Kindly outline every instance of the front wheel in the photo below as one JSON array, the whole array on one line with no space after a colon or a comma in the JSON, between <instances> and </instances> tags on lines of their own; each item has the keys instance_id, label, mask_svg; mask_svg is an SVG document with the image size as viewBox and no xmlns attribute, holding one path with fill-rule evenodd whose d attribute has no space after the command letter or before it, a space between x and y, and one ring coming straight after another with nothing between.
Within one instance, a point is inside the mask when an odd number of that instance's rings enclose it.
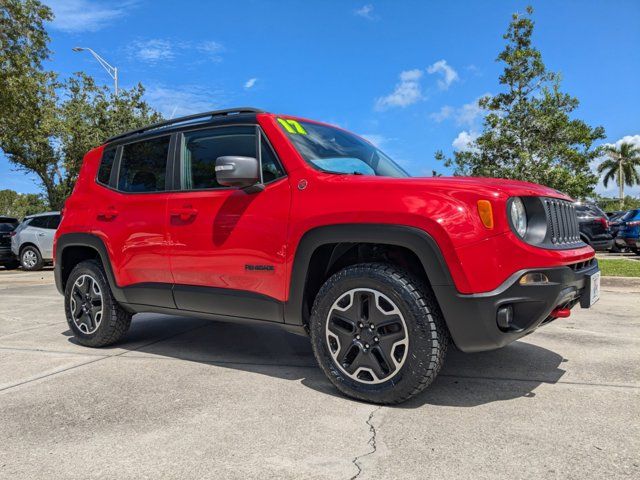
<instances>
[{"instance_id":1,"label":"front wheel","mask_svg":"<svg viewBox=\"0 0 640 480\"><path fill-rule=\"evenodd\" d=\"M103 347L117 342L125 335L129 328L132 316L119 305L112 295L109 285L101 265L92 259L80 263L73 269L66 283L65 290L65 311L68 324L78 342L84 346L95 347Z\"/></svg>"},{"instance_id":2,"label":"front wheel","mask_svg":"<svg viewBox=\"0 0 640 480\"><path fill-rule=\"evenodd\" d=\"M379 263L356 264L341 270L328 279L316 297L310 321L310 332L314 355L326 375L337 388L348 396L373 403L386 404L400 403L419 393L434 380L443 363L449 340L447 329L434 296L428 285L397 267Z\"/></svg>"},{"instance_id":3,"label":"front wheel","mask_svg":"<svg viewBox=\"0 0 640 480\"><path fill-rule=\"evenodd\" d=\"M23 269L29 271L37 271L42 269L44 263L40 252L37 247L29 245L23 248L20 253L20 263Z\"/></svg>"}]
</instances>

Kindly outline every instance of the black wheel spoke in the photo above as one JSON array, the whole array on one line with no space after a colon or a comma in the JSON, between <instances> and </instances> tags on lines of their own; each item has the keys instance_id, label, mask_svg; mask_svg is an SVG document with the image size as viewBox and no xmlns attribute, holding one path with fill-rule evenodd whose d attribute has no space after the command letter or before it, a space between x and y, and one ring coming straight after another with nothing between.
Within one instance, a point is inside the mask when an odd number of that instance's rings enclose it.
<instances>
[{"instance_id":1,"label":"black wheel spoke","mask_svg":"<svg viewBox=\"0 0 640 480\"><path fill-rule=\"evenodd\" d=\"M354 294L354 303L356 306L357 316L356 320L368 323L371 315L371 311L374 307L373 302L374 300L373 295L368 292L359 292L356 294Z\"/></svg>"},{"instance_id":2,"label":"black wheel spoke","mask_svg":"<svg viewBox=\"0 0 640 480\"><path fill-rule=\"evenodd\" d=\"M371 356L372 360L371 363L371 367L374 372L378 378L383 378L387 376L395 370L395 365L392 360L390 356L382 347L377 346L372 349Z\"/></svg>"},{"instance_id":3,"label":"black wheel spoke","mask_svg":"<svg viewBox=\"0 0 640 480\"><path fill-rule=\"evenodd\" d=\"M341 315L334 315L329 321L328 329L337 339L339 343L339 349L337 353L338 357L342 357L346 354L346 350L351 346L353 338L353 333L355 330L355 325L350 320L346 319Z\"/></svg>"}]
</instances>

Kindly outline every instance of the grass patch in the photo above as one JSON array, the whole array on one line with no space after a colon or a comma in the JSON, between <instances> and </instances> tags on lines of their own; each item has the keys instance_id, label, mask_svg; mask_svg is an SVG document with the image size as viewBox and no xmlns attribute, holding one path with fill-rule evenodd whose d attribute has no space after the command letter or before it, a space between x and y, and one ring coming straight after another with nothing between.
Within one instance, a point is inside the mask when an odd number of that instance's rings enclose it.
<instances>
[{"instance_id":1,"label":"grass patch","mask_svg":"<svg viewBox=\"0 0 640 480\"><path fill-rule=\"evenodd\" d=\"M613 259L599 259L598 262L603 276L612 276L635 277L640 277L640 261L635 260Z\"/></svg>"}]
</instances>

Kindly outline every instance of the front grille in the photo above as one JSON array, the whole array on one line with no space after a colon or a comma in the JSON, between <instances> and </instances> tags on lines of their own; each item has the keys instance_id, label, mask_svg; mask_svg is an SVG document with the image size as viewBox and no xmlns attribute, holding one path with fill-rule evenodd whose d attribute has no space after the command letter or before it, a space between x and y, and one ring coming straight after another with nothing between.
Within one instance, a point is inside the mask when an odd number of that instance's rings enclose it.
<instances>
[{"instance_id":1,"label":"front grille","mask_svg":"<svg viewBox=\"0 0 640 480\"><path fill-rule=\"evenodd\" d=\"M544 206L547 220L548 238L552 245L560 247L575 244L580 242L579 228L575 206L571 202L552 198L541 198L542 202Z\"/></svg>"},{"instance_id":2,"label":"front grille","mask_svg":"<svg viewBox=\"0 0 640 480\"><path fill-rule=\"evenodd\" d=\"M596 264L596 260L597 259L593 258L586 261L576 263L569 265L568 266L573 270L577 272L583 270L587 269L591 267Z\"/></svg>"}]
</instances>

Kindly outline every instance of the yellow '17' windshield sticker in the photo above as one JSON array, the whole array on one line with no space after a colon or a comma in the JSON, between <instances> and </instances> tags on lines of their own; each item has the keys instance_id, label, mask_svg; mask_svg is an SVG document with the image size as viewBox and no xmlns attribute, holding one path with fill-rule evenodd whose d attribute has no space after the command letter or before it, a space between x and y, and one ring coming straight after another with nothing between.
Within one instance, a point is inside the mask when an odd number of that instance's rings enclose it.
<instances>
[{"instance_id":1,"label":"yellow '17' windshield sticker","mask_svg":"<svg viewBox=\"0 0 640 480\"><path fill-rule=\"evenodd\" d=\"M278 118L278 122L283 126L288 133L293 134L299 134L306 135L307 133L305 129L300 125L300 123L294 120Z\"/></svg>"}]
</instances>

